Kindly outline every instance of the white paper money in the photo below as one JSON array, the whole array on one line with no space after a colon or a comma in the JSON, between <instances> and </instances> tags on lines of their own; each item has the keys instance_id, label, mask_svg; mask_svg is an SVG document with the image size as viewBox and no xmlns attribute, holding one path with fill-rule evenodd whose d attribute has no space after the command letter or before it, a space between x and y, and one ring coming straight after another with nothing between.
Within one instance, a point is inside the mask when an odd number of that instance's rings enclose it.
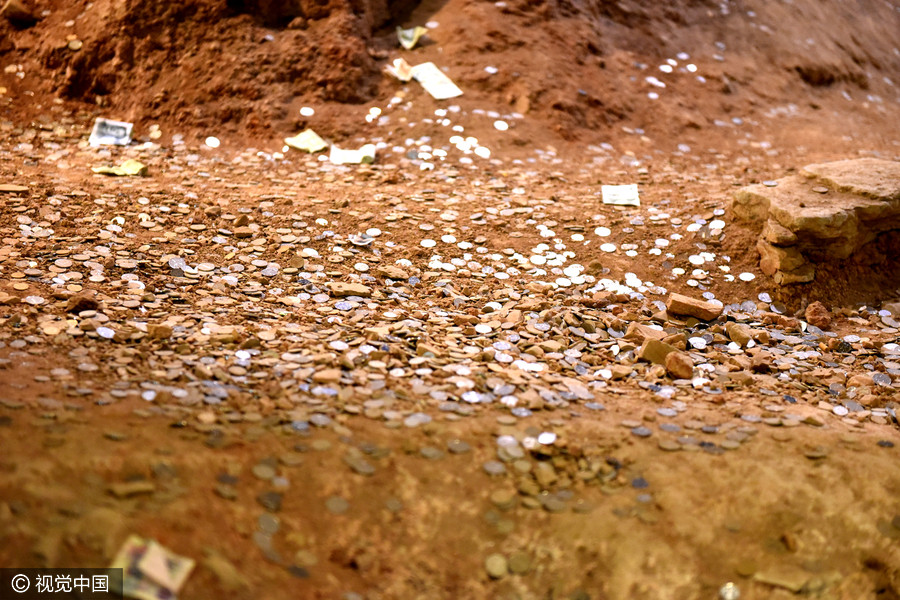
<instances>
[{"instance_id":1,"label":"white paper money","mask_svg":"<svg viewBox=\"0 0 900 600\"><path fill-rule=\"evenodd\" d=\"M174 554L154 541L131 534L120 549L111 566L114 569L123 569L124 579L124 596L140 600L173 600L195 565L195 560Z\"/></svg>"},{"instance_id":2,"label":"white paper money","mask_svg":"<svg viewBox=\"0 0 900 600\"><path fill-rule=\"evenodd\" d=\"M117 166L111 166L93 167L92 170L94 173L118 176L146 176L148 172L148 167L139 161L133 159L129 159Z\"/></svg>"},{"instance_id":3,"label":"white paper money","mask_svg":"<svg viewBox=\"0 0 900 600\"><path fill-rule=\"evenodd\" d=\"M411 70L412 77L418 81L433 98L441 100L457 97L463 94L462 90L433 63L429 62L414 66Z\"/></svg>"},{"instance_id":4,"label":"white paper money","mask_svg":"<svg viewBox=\"0 0 900 600\"><path fill-rule=\"evenodd\" d=\"M146 551L137 563L137 568L146 576L158 584L174 593L178 592L182 587L194 566L194 560L176 555L151 539L147 545Z\"/></svg>"},{"instance_id":5,"label":"white paper money","mask_svg":"<svg viewBox=\"0 0 900 600\"><path fill-rule=\"evenodd\" d=\"M398 26L397 29L397 35L401 46L407 50L413 49L419 40L428 31L425 27L418 26L408 29L404 29Z\"/></svg>"},{"instance_id":6,"label":"white paper money","mask_svg":"<svg viewBox=\"0 0 900 600\"><path fill-rule=\"evenodd\" d=\"M128 145L131 141L131 136L133 127L132 123L116 121L103 118L96 118L92 131L89 138L89 144L93 147L97 147L103 145Z\"/></svg>"},{"instance_id":7,"label":"white paper money","mask_svg":"<svg viewBox=\"0 0 900 600\"><path fill-rule=\"evenodd\" d=\"M392 64L385 67L385 71L404 83L409 82L412 78L412 67L404 58L396 58Z\"/></svg>"},{"instance_id":8,"label":"white paper money","mask_svg":"<svg viewBox=\"0 0 900 600\"><path fill-rule=\"evenodd\" d=\"M329 159L332 164L350 164L373 163L375 158L376 148L374 144L367 144L356 150L346 149L342 149L332 144Z\"/></svg>"},{"instance_id":9,"label":"white paper money","mask_svg":"<svg viewBox=\"0 0 900 600\"><path fill-rule=\"evenodd\" d=\"M328 147L328 145L317 133L310 129L307 129L296 136L284 139L285 143L290 147L312 153L318 152Z\"/></svg>"},{"instance_id":10,"label":"white paper money","mask_svg":"<svg viewBox=\"0 0 900 600\"><path fill-rule=\"evenodd\" d=\"M624 185L602 185L601 189L602 195L602 202L605 204L625 206L640 206L638 188L637 184L628 184Z\"/></svg>"}]
</instances>

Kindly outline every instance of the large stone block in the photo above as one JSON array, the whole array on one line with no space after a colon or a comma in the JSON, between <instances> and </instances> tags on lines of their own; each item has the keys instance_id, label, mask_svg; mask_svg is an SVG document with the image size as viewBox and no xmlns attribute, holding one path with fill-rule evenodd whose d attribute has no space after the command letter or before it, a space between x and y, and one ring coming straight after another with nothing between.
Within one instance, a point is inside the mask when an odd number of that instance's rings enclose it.
<instances>
[{"instance_id":1,"label":"large stone block","mask_svg":"<svg viewBox=\"0 0 900 600\"><path fill-rule=\"evenodd\" d=\"M768 217L770 203L770 199L767 194L768 188L762 185L756 184L739 189L735 192L732 207L733 213L736 219L744 221L755 222L760 222L765 221Z\"/></svg>"},{"instance_id":2,"label":"large stone block","mask_svg":"<svg viewBox=\"0 0 900 600\"><path fill-rule=\"evenodd\" d=\"M764 224L757 247L761 258L760 266L765 274L775 277L776 282L784 284L811 281L815 273L815 265L810 263L841 261L860 256L862 248L886 232L900 230L900 162L867 158L811 165L804 168L801 173L778 180L775 186L751 185L736 192L732 206L735 217L742 220Z\"/></svg>"},{"instance_id":3,"label":"large stone block","mask_svg":"<svg viewBox=\"0 0 900 600\"><path fill-rule=\"evenodd\" d=\"M802 169L803 174L839 191L857 195L888 203L900 201L900 162L869 158L861 158L827 163L808 165Z\"/></svg>"}]
</instances>

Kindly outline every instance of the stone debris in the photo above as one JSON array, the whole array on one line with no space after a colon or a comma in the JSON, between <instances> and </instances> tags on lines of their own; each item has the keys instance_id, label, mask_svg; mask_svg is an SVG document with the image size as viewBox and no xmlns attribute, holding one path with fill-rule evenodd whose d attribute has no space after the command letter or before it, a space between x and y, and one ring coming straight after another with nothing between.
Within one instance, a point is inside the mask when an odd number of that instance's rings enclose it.
<instances>
[{"instance_id":1,"label":"stone debris","mask_svg":"<svg viewBox=\"0 0 900 600\"><path fill-rule=\"evenodd\" d=\"M648 339L653 339L661 341L670 336L664 330L655 328L638 322L633 322L629 324L625 334L625 339L634 340L642 344Z\"/></svg>"},{"instance_id":2,"label":"stone debris","mask_svg":"<svg viewBox=\"0 0 900 600\"><path fill-rule=\"evenodd\" d=\"M671 353L676 352L677 348L664 342L654 339L646 339L638 351L637 356L638 359L657 364L666 364L667 356Z\"/></svg>"},{"instance_id":3,"label":"stone debris","mask_svg":"<svg viewBox=\"0 0 900 600\"><path fill-rule=\"evenodd\" d=\"M67 312L77 314L86 311L95 311L100 308L100 304L94 296L93 294L85 293L81 293L70 296L67 301L66 310Z\"/></svg>"},{"instance_id":4,"label":"stone debris","mask_svg":"<svg viewBox=\"0 0 900 600\"><path fill-rule=\"evenodd\" d=\"M726 324L725 329L729 339L735 343L742 347L747 347L752 339L752 330L746 325L731 321Z\"/></svg>"},{"instance_id":5,"label":"stone debris","mask_svg":"<svg viewBox=\"0 0 900 600\"><path fill-rule=\"evenodd\" d=\"M367 297L371 296L372 292L371 288L362 284L355 283L331 282L327 285L333 295L340 297L354 296L363 297Z\"/></svg>"},{"instance_id":6,"label":"stone debris","mask_svg":"<svg viewBox=\"0 0 900 600\"><path fill-rule=\"evenodd\" d=\"M736 218L762 226L762 234L757 243L761 270L779 285L806 283L815 280L816 264L852 260L866 264L879 260L878 254L863 251L881 236L900 229L900 162L869 158L862 158L828 163L808 165L801 173L778 180L775 186L757 184L743 188L735 193L732 207Z\"/></svg>"},{"instance_id":7,"label":"stone debris","mask_svg":"<svg viewBox=\"0 0 900 600\"><path fill-rule=\"evenodd\" d=\"M668 353L665 357L664 364L668 374L677 379L691 379L693 375L694 363L690 356L684 352L675 351Z\"/></svg>"},{"instance_id":8,"label":"stone debris","mask_svg":"<svg viewBox=\"0 0 900 600\"><path fill-rule=\"evenodd\" d=\"M127 522L125 516L119 511L104 507L99 507L91 510L73 525L73 537L90 549L98 553L106 560L112 559L117 549L124 538L126 531Z\"/></svg>"},{"instance_id":9,"label":"stone debris","mask_svg":"<svg viewBox=\"0 0 900 600\"><path fill-rule=\"evenodd\" d=\"M758 571L753 575L753 580L772 586L786 589L796 594L802 590L812 575L799 568L788 565L778 565Z\"/></svg>"},{"instance_id":10,"label":"stone debris","mask_svg":"<svg viewBox=\"0 0 900 600\"><path fill-rule=\"evenodd\" d=\"M598 203L600 214L585 216L554 199L540 176L516 167L493 176L436 170L427 188L390 183L406 171L385 164L348 168L317 160L277 167L252 153L232 162L187 160L189 149L165 157L130 146L120 150L153 166L148 178L125 180L92 178L86 192L61 187L47 198L16 192L5 198L0 263L6 281L0 294L0 375L11 380L10 396L0 398L0 433L29 430L47 455L82 461L71 440L84 434L92 471L78 476L83 507L65 534L94 553L112 554L133 523L163 515L215 513L217 531L173 530L168 545L197 536L203 576L227 591L255 589L259 559L285 577L319 582L345 568L364 580L401 569L384 541L402 530L417 558L408 564L432 573L432 523L486 528L471 540L471 561L483 585L529 584L560 565L556 548L528 541L537 524L580 526L627 518L629 536L676 518L677 487L664 474L694 460L754 461L759 445L813 469L837 464L843 447L832 436L853 432L871 450L891 457L900 379L899 327L892 305L826 309L815 302L796 314L765 291L747 285L756 277L721 249L731 225L723 209L667 208L648 193L633 213ZM52 512L71 504L36 484L18 493ZM0 534L19 517L39 529L14 496L0 503ZM66 556L66 541L45 534L31 544L35 557ZM765 571L748 585L796 588L799 579ZM772 224L765 242L779 249L800 243ZM219 528L231 546L210 548ZM205 503L188 511L182 503L199 496ZM92 420L115 420L95 431ZM19 471L0 459L4 474ZM651 265L638 276L635 262Z\"/></svg>"},{"instance_id":11,"label":"stone debris","mask_svg":"<svg viewBox=\"0 0 900 600\"><path fill-rule=\"evenodd\" d=\"M128 498L133 496L152 493L156 490L156 486L152 482L146 481L134 481L136 482L118 483L110 485L109 490L111 494L118 498Z\"/></svg>"},{"instance_id":12,"label":"stone debris","mask_svg":"<svg viewBox=\"0 0 900 600\"><path fill-rule=\"evenodd\" d=\"M666 309L669 314L680 316L690 316L705 321L711 321L717 319L723 312L723 305L695 299L679 294L672 293L669 297L666 303Z\"/></svg>"},{"instance_id":13,"label":"stone debris","mask_svg":"<svg viewBox=\"0 0 900 600\"><path fill-rule=\"evenodd\" d=\"M249 589L251 585L248 579L224 556L215 550L209 549L206 554L201 563L206 569L212 572L224 589L232 592L244 589Z\"/></svg>"}]
</instances>

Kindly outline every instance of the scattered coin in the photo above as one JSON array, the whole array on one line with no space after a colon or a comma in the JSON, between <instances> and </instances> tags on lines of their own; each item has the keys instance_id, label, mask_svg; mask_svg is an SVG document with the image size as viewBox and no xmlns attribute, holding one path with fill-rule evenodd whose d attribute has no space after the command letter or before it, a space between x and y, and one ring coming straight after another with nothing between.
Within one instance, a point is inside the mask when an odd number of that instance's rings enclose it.
<instances>
[{"instance_id":1,"label":"scattered coin","mask_svg":"<svg viewBox=\"0 0 900 600\"><path fill-rule=\"evenodd\" d=\"M274 512L280 511L282 503L282 494L274 491L261 493L257 498L258 502L267 510Z\"/></svg>"},{"instance_id":2,"label":"scattered coin","mask_svg":"<svg viewBox=\"0 0 900 600\"><path fill-rule=\"evenodd\" d=\"M339 515L346 513L349 509L349 502L340 496L332 496L327 499L325 503L326 509L333 514Z\"/></svg>"},{"instance_id":3,"label":"scattered coin","mask_svg":"<svg viewBox=\"0 0 900 600\"><path fill-rule=\"evenodd\" d=\"M508 565L507 560L502 554L490 554L485 560L485 568L489 576L493 579L499 579L505 577L508 573Z\"/></svg>"}]
</instances>

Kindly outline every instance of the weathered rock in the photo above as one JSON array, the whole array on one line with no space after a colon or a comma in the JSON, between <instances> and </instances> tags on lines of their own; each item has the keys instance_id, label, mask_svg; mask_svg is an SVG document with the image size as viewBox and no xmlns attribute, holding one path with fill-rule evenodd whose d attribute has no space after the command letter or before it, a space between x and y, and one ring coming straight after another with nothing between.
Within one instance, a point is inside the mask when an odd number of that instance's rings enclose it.
<instances>
[{"instance_id":1,"label":"weathered rock","mask_svg":"<svg viewBox=\"0 0 900 600\"><path fill-rule=\"evenodd\" d=\"M96 310L100 308L100 304L92 293L81 293L70 297L67 302L66 309L67 312L76 314L85 311L92 310Z\"/></svg>"},{"instance_id":2,"label":"weathered rock","mask_svg":"<svg viewBox=\"0 0 900 600\"><path fill-rule=\"evenodd\" d=\"M641 343L647 339L653 339L662 340L668 336L667 332L636 322L631 322L628 327L625 335L626 339L636 340Z\"/></svg>"},{"instance_id":3,"label":"weathered rock","mask_svg":"<svg viewBox=\"0 0 900 600\"><path fill-rule=\"evenodd\" d=\"M539 347L546 352L560 352L563 348L562 344L558 341L554 340L545 340L540 343Z\"/></svg>"},{"instance_id":4,"label":"weathered rock","mask_svg":"<svg viewBox=\"0 0 900 600\"><path fill-rule=\"evenodd\" d=\"M547 489L558 480L558 476L552 464L548 462L538 462L535 467L534 474L536 480L542 489Z\"/></svg>"},{"instance_id":5,"label":"weathered rock","mask_svg":"<svg viewBox=\"0 0 900 600\"><path fill-rule=\"evenodd\" d=\"M312 375L312 380L317 383L334 383L340 380L342 373L341 369L335 368L330 368L318 371Z\"/></svg>"},{"instance_id":6,"label":"weathered rock","mask_svg":"<svg viewBox=\"0 0 900 600\"><path fill-rule=\"evenodd\" d=\"M900 201L900 162L869 158L856 159L809 165L803 168L803 173L835 189L882 201Z\"/></svg>"},{"instance_id":7,"label":"weathered rock","mask_svg":"<svg viewBox=\"0 0 900 600\"><path fill-rule=\"evenodd\" d=\"M665 366L666 370L673 378L680 379L692 379L694 364L692 359L685 352L675 351L667 354L665 360Z\"/></svg>"},{"instance_id":8,"label":"weathered rock","mask_svg":"<svg viewBox=\"0 0 900 600\"><path fill-rule=\"evenodd\" d=\"M125 534L126 524L125 517L118 512L109 508L96 508L88 513L73 525L73 535L79 541L108 559L112 557Z\"/></svg>"},{"instance_id":9,"label":"weathered rock","mask_svg":"<svg viewBox=\"0 0 900 600\"><path fill-rule=\"evenodd\" d=\"M152 339L158 339L162 340L169 339L173 333L173 328L170 326L162 324L147 324L147 335Z\"/></svg>"},{"instance_id":10,"label":"weathered rock","mask_svg":"<svg viewBox=\"0 0 900 600\"><path fill-rule=\"evenodd\" d=\"M150 481L137 481L111 484L108 489L111 494L118 498L128 498L137 495L153 493L156 489L155 485Z\"/></svg>"},{"instance_id":11,"label":"weathered rock","mask_svg":"<svg viewBox=\"0 0 900 600\"><path fill-rule=\"evenodd\" d=\"M405 280L409 278L409 274L401 268L390 265L378 267L376 270L376 274L382 277L397 280Z\"/></svg>"},{"instance_id":12,"label":"weathered rock","mask_svg":"<svg viewBox=\"0 0 900 600\"><path fill-rule=\"evenodd\" d=\"M735 385L745 386L749 385L753 383L753 378L752 374L747 371L736 371L728 374L728 378L730 382Z\"/></svg>"},{"instance_id":13,"label":"weathered rock","mask_svg":"<svg viewBox=\"0 0 900 600\"><path fill-rule=\"evenodd\" d=\"M845 260L856 254L862 259L867 252L863 249L885 231L900 230L900 162L867 158L806 166L801 174L780 179L775 186L753 185L739 190L735 195L732 207L737 219L765 224L757 248L761 257L760 268L780 285L810 282L815 278L815 263Z\"/></svg>"},{"instance_id":14,"label":"weathered rock","mask_svg":"<svg viewBox=\"0 0 900 600\"><path fill-rule=\"evenodd\" d=\"M824 330L831 326L832 318L830 311L819 301L815 301L808 305L805 311L805 316L806 320L809 324Z\"/></svg>"},{"instance_id":15,"label":"weathered rock","mask_svg":"<svg viewBox=\"0 0 900 600\"><path fill-rule=\"evenodd\" d=\"M865 394L857 398L860 405L867 408L877 407L882 405L882 399L877 396L873 394Z\"/></svg>"},{"instance_id":16,"label":"weathered rock","mask_svg":"<svg viewBox=\"0 0 900 600\"><path fill-rule=\"evenodd\" d=\"M665 337L662 341L673 346L679 350L685 350L687 346L687 337L684 333L681 332Z\"/></svg>"},{"instance_id":17,"label":"weathered rock","mask_svg":"<svg viewBox=\"0 0 900 600\"><path fill-rule=\"evenodd\" d=\"M767 220L762 233L762 239L775 246L783 247L784 246L790 246L796 243L798 237L794 233L776 221L770 219Z\"/></svg>"},{"instance_id":18,"label":"weathered rock","mask_svg":"<svg viewBox=\"0 0 900 600\"><path fill-rule=\"evenodd\" d=\"M343 297L352 296L367 297L371 296L372 292L371 288L359 283L335 282L330 282L327 285L333 296Z\"/></svg>"},{"instance_id":19,"label":"weathered rock","mask_svg":"<svg viewBox=\"0 0 900 600\"><path fill-rule=\"evenodd\" d=\"M734 194L732 205L732 210L736 220L754 223L764 223L768 217L770 205L770 201L767 193L768 189L764 186L759 184L755 184L737 190Z\"/></svg>"},{"instance_id":20,"label":"weathered rock","mask_svg":"<svg viewBox=\"0 0 900 600\"><path fill-rule=\"evenodd\" d=\"M701 320L708 321L716 319L722 314L723 308L722 304L716 304L673 293L670 296L666 304L667 312L672 315L691 316Z\"/></svg>"},{"instance_id":21,"label":"weathered rock","mask_svg":"<svg viewBox=\"0 0 900 600\"><path fill-rule=\"evenodd\" d=\"M611 380L621 380L626 378L631 375L634 369L631 365L615 365L610 368L611 376Z\"/></svg>"},{"instance_id":22,"label":"weathered rock","mask_svg":"<svg viewBox=\"0 0 900 600\"><path fill-rule=\"evenodd\" d=\"M848 380L846 384L848 388L857 387L870 387L874 386L874 381L872 375L866 373L858 374L853 376Z\"/></svg>"},{"instance_id":23,"label":"weathered rock","mask_svg":"<svg viewBox=\"0 0 900 600\"><path fill-rule=\"evenodd\" d=\"M725 327L727 333L730 340L738 344L743 347L746 347L752 338L752 330L748 326L734 322L728 322Z\"/></svg>"},{"instance_id":24,"label":"weathered rock","mask_svg":"<svg viewBox=\"0 0 900 600\"><path fill-rule=\"evenodd\" d=\"M248 226L239 226L234 229L234 236L239 239L244 239L252 237L253 233L252 229Z\"/></svg>"},{"instance_id":25,"label":"weathered rock","mask_svg":"<svg viewBox=\"0 0 900 600\"><path fill-rule=\"evenodd\" d=\"M673 352L677 352L676 348L659 340L651 339L647 339L638 350L637 357L642 360L656 364L665 365L667 355Z\"/></svg>"},{"instance_id":26,"label":"weathered rock","mask_svg":"<svg viewBox=\"0 0 900 600\"><path fill-rule=\"evenodd\" d=\"M751 370L756 373L769 373L772 369L772 355L768 352L761 351L752 357L751 362Z\"/></svg>"},{"instance_id":27,"label":"weathered rock","mask_svg":"<svg viewBox=\"0 0 900 600\"><path fill-rule=\"evenodd\" d=\"M757 243L757 250L760 255L760 268L767 276L773 276L776 271L793 271L803 266L806 262L806 260L797 248L791 247L784 248L775 246L761 239Z\"/></svg>"},{"instance_id":28,"label":"weathered rock","mask_svg":"<svg viewBox=\"0 0 900 600\"><path fill-rule=\"evenodd\" d=\"M776 283L780 285L788 285L800 283L807 283L813 281L815 277L816 270L814 265L808 263L793 271L776 271L773 278Z\"/></svg>"},{"instance_id":29,"label":"weathered rock","mask_svg":"<svg viewBox=\"0 0 900 600\"><path fill-rule=\"evenodd\" d=\"M214 550L208 550L207 555L203 561L203 565L213 573L225 589L231 591L248 588L249 582L237 569L234 565L223 556Z\"/></svg>"},{"instance_id":30,"label":"weathered rock","mask_svg":"<svg viewBox=\"0 0 900 600\"><path fill-rule=\"evenodd\" d=\"M807 581L810 577L810 575L798 567L794 567L787 565L780 565L758 571L753 578L756 581L777 587L785 588L794 593L800 592Z\"/></svg>"}]
</instances>

